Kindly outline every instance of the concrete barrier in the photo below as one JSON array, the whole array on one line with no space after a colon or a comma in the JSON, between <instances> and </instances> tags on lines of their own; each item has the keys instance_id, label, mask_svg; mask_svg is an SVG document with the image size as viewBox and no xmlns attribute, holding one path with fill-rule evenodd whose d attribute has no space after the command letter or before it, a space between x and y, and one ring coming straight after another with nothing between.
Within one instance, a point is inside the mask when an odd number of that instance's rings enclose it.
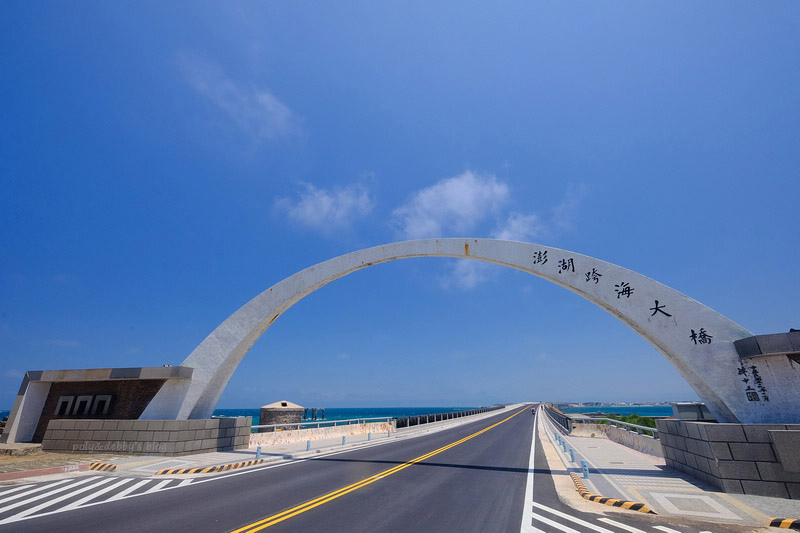
<instances>
[{"instance_id":1,"label":"concrete barrier","mask_svg":"<svg viewBox=\"0 0 800 533\"><path fill-rule=\"evenodd\" d=\"M605 438L623 445L627 447L646 454L658 457L664 457L662 448L659 440L650 436L622 429L609 424L592 424L573 421L572 428L570 435L580 437L588 437Z\"/></svg>"}]
</instances>

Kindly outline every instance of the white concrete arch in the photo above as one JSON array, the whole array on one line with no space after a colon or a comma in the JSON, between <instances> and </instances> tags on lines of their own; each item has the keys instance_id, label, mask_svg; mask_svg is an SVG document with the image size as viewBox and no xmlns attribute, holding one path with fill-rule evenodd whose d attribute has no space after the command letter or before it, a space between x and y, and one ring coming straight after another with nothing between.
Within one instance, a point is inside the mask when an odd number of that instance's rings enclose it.
<instances>
[{"instance_id":1,"label":"white concrete arch","mask_svg":"<svg viewBox=\"0 0 800 533\"><path fill-rule=\"evenodd\" d=\"M749 423L794 419L796 407L790 395L784 395L774 385L774 376L765 368L760 375L759 396L768 396L767 401L752 401L739 377L741 361L732 343L752 334L715 311L664 285L630 270L593 258L565 250L529 243L487 239L454 239L450 238L399 242L353 252L309 267L277 283L248 302L217 327L181 364L195 369L190 383L180 386L162 388L140 418L206 418L210 416L231 376L246 353L277 318L299 300L323 286L350 273L377 264L400 259L420 257L451 257L484 261L521 270L555 283L585 298L616 317L645 339L674 366L693 388L719 421ZM642 379L657 379L656 375Z\"/></svg>"}]
</instances>

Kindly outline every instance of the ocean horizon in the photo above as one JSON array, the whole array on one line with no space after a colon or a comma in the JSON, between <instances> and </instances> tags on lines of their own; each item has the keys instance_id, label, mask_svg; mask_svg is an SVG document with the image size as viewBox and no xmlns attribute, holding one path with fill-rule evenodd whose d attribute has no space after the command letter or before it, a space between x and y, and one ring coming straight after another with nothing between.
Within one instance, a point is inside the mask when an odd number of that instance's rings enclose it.
<instances>
[{"instance_id":1,"label":"ocean horizon","mask_svg":"<svg viewBox=\"0 0 800 533\"><path fill-rule=\"evenodd\" d=\"M368 418L400 418L412 416L463 411L479 408L474 406L462 406L458 407L376 407L354 408L324 408L326 421L331 421ZM252 425L258 425L260 417L260 408L249 409L216 409L211 416L218 417L227 417L248 416L252 417ZM308 407L309 417L311 412ZM318 412L323 408L318 408Z\"/></svg>"},{"instance_id":2,"label":"ocean horizon","mask_svg":"<svg viewBox=\"0 0 800 533\"><path fill-rule=\"evenodd\" d=\"M666 417L674 415L671 405L632 405L630 406L595 406L577 407L562 409L562 413L575 414L599 413L622 415L636 415L648 417Z\"/></svg>"}]
</instances>

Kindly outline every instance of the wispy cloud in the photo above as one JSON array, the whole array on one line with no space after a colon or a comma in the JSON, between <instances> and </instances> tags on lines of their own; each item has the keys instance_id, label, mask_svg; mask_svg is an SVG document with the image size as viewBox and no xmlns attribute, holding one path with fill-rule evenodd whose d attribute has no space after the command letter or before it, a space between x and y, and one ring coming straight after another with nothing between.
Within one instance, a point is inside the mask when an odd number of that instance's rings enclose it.
<instances>
[{"instance_id":1,"label":"wispy cloud","mask_svg":"<svg viewBox=\"0 0 800 533\"><path fill-rule=\"evenodd\" d=\"M512 212L500 226L492 235L493 238L505 240L523 241L534 240L542 237L547 231L547 225L543 223L540 216L534 213L526 214L516 212Z\"/></svg>"},{"instance_id":2,"label":"wispy cloud","mask_svg":"<svg viewBox=\"0 0 800 533\"><path fill-rule=\"evenodd\" d=\"M510 201L511 189L506 183L491 175L467 171L460 175L442 180L431 186L415 192L407 202L394 210L392 223L404 238L446 237L455 235L464 236L468 232L480 234L482 228L487 228L487 222L495 221L495 230L488 234L493 238L520 241L537 241L544 238L552 238L560 232L572 229L577 210L586 191L584 186L570 186L562 201L555 207L538 212L505 211ZM469 290L492 279L494 270L489 264L465 260L456 260L449 275L438 278L442 287Z\"/></svg>"},{"instance_id":3,"label":"wispy cloud","mask_svg":"<svg viewBox=\"0 0 800 533\"><path fill-rule=\"evenodd\" d=\"M397 208L393 213L394 223L405 238L411 239L452 235L464 236L466 232L472 231L485 219L498 213L508 200L509 194L509 187L492 175L483 175L468 171L457 176L442 180L430 187L417 191L407 203Z\"/></svg>"},{"instance_id":4,"label":"wispy cloud","mask_svg":"<svg viewBox=\"0 0 800 533\"><path fill-rule=\"evenodd\" d=\"M342 188L338 187L331 189L318 188L311 184L305 183L296 198L280 198L275 201L274 206L275 211L286 215L290 221L300 226L327 234L350 227L355 221L368 215L374 207L375 202L369 192L364 186L356 184Z\"/></svg>"},{"instance_id":5,"label":"wispy cloud","mask_svg":"<svg viewBox=\"0 0 800 533\"><path fill-rule=\"evenodd\" d=\"M583 184L570 184L562 200L558 205L551 209L551 215L552 219L551 226L563 231L571 231L574 227L574 222L577 217L577 212L584 198L588 193L588 187Z\"/></svg>"},{"instance_id":6,"label":"wispy cloud","mask_svg":"<svg viewBox=\"0 0 800 533\"><path fill-rule=\"evenodd\" d=\"M216 65L187 54L181 54L178 58L178 63L188 82L195 90L220 110L243 132L255 140L273 140L298 134L301 130L299 118L266 87L259 87L252 83L236 81L230 78Z\"/></svg>"},{"instance_id":7,"label":"wispy cloud","mask_svg":"<svg viewBox=\"0 0 800 533\"><path fill-rule=\"evenodd\" d=\"M446 289L454 288L464 290L470 290L491 279L492 264L466 259L458 259L453 262L452 270L446 275L440 277L439 280L441 286Z\"/></svg>"}]
</instances>

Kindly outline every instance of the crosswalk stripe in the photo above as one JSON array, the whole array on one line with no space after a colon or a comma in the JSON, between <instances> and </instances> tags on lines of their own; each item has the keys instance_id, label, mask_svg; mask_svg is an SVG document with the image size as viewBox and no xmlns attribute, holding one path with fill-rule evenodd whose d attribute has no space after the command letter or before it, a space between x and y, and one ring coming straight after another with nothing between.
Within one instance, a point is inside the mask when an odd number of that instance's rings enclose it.
<instances>
[{"instance_id":1,"label":"crosswalk stripe","mask_svg":"<svg viewBox=\"0 0 800 533\"><path fill-rule=\"evenodd\" d=\"M557 529L566 533L581 533L576 530L549 519L536 513L533 513L533 518L538 521L546 524Z\"/></svg>"},{"instance_id":2,"label":"crosswalk stripe","mask_svg":"<svg viewBox=\"0 0 800 533\"><path fill-rule=\"evenodd\" d=\"M142 493L143 494L147 494L155 492L159 490L165 485L170 483L174 480L170 479L167 479L169 480L164 480L159 482L155 485Z\"/></svg>"},{"instance_id":3,"label":"crosswalk stripe","mask_svg":"<svg viewBox=\"0 0 800 533\"><path fill-rule=\"evenodd\" d=\"M681 533L680 531L669 528L665 526L654 526L654 529L662 531L666 533Z\"/></svg>"},{"instance_id":4,"label":"crosswalk stripe","mask_svg":"<svg viewBox=\"0 0 800 533\"><path fill-rule=\"evenodd\" d=\"M67 511L78 507L89 501L97 498L102 495L126 484L133 480L131 477L126 479L122 479L98 491L72 503L62 508L61 511Z\"/></svg>"},{"instance_id":5,"label":"crosswalk stripe","mask_svg":"<svg viewBox=\"0 0 800 533\"><path fill-rule=\"evenodd\" d=\"M521 532L528 533L547 533L547 532L529 525L525 524L521 530Z\"/></svg>"},{"instance_id":6,"label":"crosswalk stripe","mask_svg":"<svg viewBox=\"0 0 800 533\"><path fill-rule=\"evenodd\" d=\"M545 506L534 501L534 507L550 513L583 526L592 528L595 531L602 533L615 533L612 531L607 529L559 511Z\"/></svg>"},{"instance_id":7,"label":"crosswalk stripe","mask_svg":"<svg viewBox=\"0 0 800 533\"><path fill-rule=\"evenodd\" d=\"M64 480L58 481L54 483L42 485L26 485L21 488L28 489L24 492L21 492L15 495L8 498L3 498L4 503L36 493L56 486L61 485L71 480L65 478ZM1 508L0 512L2 512Z\"/></svg>"},{"instance_id":8,"label":"crosswalk stripe","mask_svg":"<svg viewBox=\"0 0 800 533\"><path fill-rule=\"evenodd\" d=\"M111 477L103 477L92 484L84 485L83 487L45 502L16 514L0 522L2 524L13 522L19 520L62 501L102 485L115 479ZM70 488L74 488L73 484Z\"/></svg>"},{"instance_id":9,"label":"crosswalk stripe","mask_svg":"<svg viewBox=\"0 0 800 533\"><path fill-rule=\"evenodd\" d=\"M7 502L6 496L9 494L20 491L21 490L25 490L32 489L30 488L37 486L35 485L31 485L27 484L29 485L21 485L8 489L9 490L0 491L0 497L4 498Z\"/></svg>"},{"instance_id":10,"label":"crosswalk stripe","mask_svg":"<svg viewBox=\"0 0 800 533\"><path fill-rule=\"evenodd\" d=\"M148 479L144 479L118 493L107 500L108 502L115 501L121 499L125 497L132 492L144 485L152 481Z\"/></svg>"},{"instance_id":11,"label":"crosswalk stripe","mask_svg":"<svg viewBox=\"0 0 800 533\"><path fill-rule=\"evenodd\" d=\"M641 530L613 520L606 518L600 518L599 521L603 522L618 528L622 529L631 533L646 533Z\"/></svg>"},{"instance_id":12,"label":"crosswalk stripe","mask_svg":"<svg viewBox=\"0 0 800 533\"><path fill-rule=\"evenodd\" d=\"M97 479L99 477L89 477L71 484L62 486L58 489L42 493L35 497L23 500L13 504L0 508L0 513L2 513L41 499L48 497L63 491L71 489ZM61 482L43 487L24 494L23 496L27 496L35 492L39 492L41 490L45 490L56 485L61 485ZM11 498L16 500L16 497Z\"/></svg>"}]
</instances>

